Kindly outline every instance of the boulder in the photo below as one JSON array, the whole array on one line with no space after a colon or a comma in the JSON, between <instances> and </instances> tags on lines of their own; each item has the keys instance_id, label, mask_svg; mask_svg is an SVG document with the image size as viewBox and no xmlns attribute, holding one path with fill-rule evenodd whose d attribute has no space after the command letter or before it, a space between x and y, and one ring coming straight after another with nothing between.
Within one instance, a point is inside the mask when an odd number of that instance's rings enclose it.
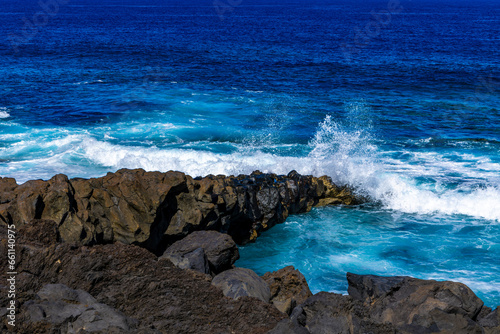
<instances>
[{"instance_id":1,"label":"boulder","mask_svg":"<svg viewBox=\"0 0 500 334\"><path fill-rule=\"evenodd\" d=\"M225 296L235 299L246 296L250 297L254 297L263 301L269 303L271 296L270 289L266 282L250 269L240 268L230 269L214 277L212 283L215 287L220 288Z\"/></svg>"},{"instance_id":2,"label":"boulder","mask_svg":"<svg viewBox=\"0 0 500 334\"><path fill-rule=\"evenodd\" d=\"M23 305L29 318L30 323L43 322L59 325L63 333L78 333L84 330L87 332L92 332L116 330L128 331L136 325L137 321L127 317L122 313L104 304L98 303L96 299L86 292L81 290L74 290L62 284L47 284L37 294L38 299L29 301Z\"/></svg>"},{"instance_id":3,"label":"boulder","mask_svg":"<svg viewBox=\"0 0 500 334\"><path fill-rule=\"evenodd\" d=\"M359 275L347 273L349 295L368 306L371 318L379 322L389 322L399 329L411 332L447 331L455 333L481 333L481 326L475 321L484 304L468 287L461 283L445 281L423 280L410 277L383 277L371 275Z\"/></svg>"},{"instance_id":4,"label":"boulder","mask_svg":"<svg viewBox=\"0 0 500 334\"><path fill-rule=\"evenodd\" d=\"M347 273L349 296L325 292L321 292L311 297L292 311L290 318L279 323L270 333L274 334L297 333L399 333L405 334L440 333L468 334L475 333L498 333L499 320L497 311L492 311L488 308L483 308L483 303L470 289L461 283L449 282L439 282L432 280L422 280L410 277L383 277L371 275L358 275Z\"/></svg>"},{"instance_id":5,"label":"boulder","mask_svg":"<svg viewBox=\"0 0 500 334\"><path fill-rule=\"evenodd\" d=\"M198 271L205 274L211 274L210 265L206 255L203 248L199 247L194 250L181 253L168 253L166 252L163 256L159 258L159 261L166 259L170 260L174 265L181 269L189 269Z\"/></svg>"},{"instance_id":6,"label":"boulder","mask_svg":"<svg viewBox=\"0 0 500 334\"><path fill-rule=\"evenodd\" d=\"M176 242L166 250L160 259L167 258L182 269L194 269L206 273L212 272L216 274L231 268L237 259L239 259L239 252L235 243L229 235L214 231L198 231L192 233L183 239ZM208 261L209 266L205 264L205 254Z\"/></svg>"},{"instance_id":7,"label":"boulder","mask_svg":"<svg viewBox=\"0 0 500 334\"><path fill-rule=\"evenodd\" d=\"M306 280L302 273L301 273L292 266L288 266L277 271L265 273L262 277L270 287L271 295L271 301L277 309L284 313L290 314L290 313L294 307L303 303L308 298L312 296L312 294L309 288Z\"/></svg>"}]
</instances>

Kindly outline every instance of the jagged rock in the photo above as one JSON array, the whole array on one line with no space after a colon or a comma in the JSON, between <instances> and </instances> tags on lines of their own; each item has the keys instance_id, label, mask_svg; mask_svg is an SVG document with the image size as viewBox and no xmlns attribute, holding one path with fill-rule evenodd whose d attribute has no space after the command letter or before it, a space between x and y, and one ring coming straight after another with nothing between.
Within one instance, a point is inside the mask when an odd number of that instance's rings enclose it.
<instances>
[{"instance_id":1,"label":"jagged rock","mask_svg":"<svg viewBox=\"0 0 500 334\"><path fill-rule=\"evenodd\" d=\"M65 285L61 284L47 284L37 294L38 300L32 300L27 302L23 305L31 323L44 322L60 326L62 333L78 333L84 330L87 332L92 332L118 330L127 331L135 327L137 321L127 317L122 313L104 304L99 303L91 295L84 291L71 289Z\"/></svg>"},{"instance_id":2,"label":"jagged rock","mask_svg":"<svg viewBox=\"0 0 500 334\"><path fill-rule=\"evenodd\" d=\"M35 295L46 285L54 283L63 284L71 289L84 291L91 295L99 304L104 304L138 321L131 333L243 333L260 334L267 333L285 316L271 305L254 298L242 298L235 300L224 297L221 290L211 285L211 280L206 275L190 270L181 270L168 261L159 262L156 256L145 249L136 246L119 243L88 247L50 241L44 237L42 241L35 241L35 234L44 230L50 231L47 236L51 235L55 223L47 220L41 220L36 224L23 225L23 233L17 234L17 261L16 298L18 311L15 330L19 333L59 333L71 329L77 331L84 322L92 321L97 325L99 320L90 309L70 321L73 325L69 329L67 323L31 322L31 313L26 310L32 303L43 304L43 300ZM8 287L0 283L0 305L7 305ZM1 333L12 330L3 316L0 326ZM7 239L0 239L0 254L7 254ZM7 257L0 257L0 267L6 268ZM6 271L0 273L0 282L6 282ZM0 235L7 235L4 227L0 225ZM81 298L77 297L63 297L69 301ZM110 328L100 333L114 333ZM123 333L123 328L117 331Z\"/></svg>"},{"instance_id":3,"label":"jagged rock","mask_svg":"<svg viewBox=\"0 0 500 334\"><path fill-rule=\"evenodd\" d=\"M483 327L484 331L485 334L500 334L500 312L498 306L494 311L488 310L491 311L483 316L485 317L481 317L478 322Z\"/></svg>"},{"instance_id":4,"label":"jagged rock","mask_svg":"<svg viewBox=\"0 0 500 334\"><path fill-rule=\"evenodd\" d=\"M242 268L229 269L214 277L212 283L215 287L220 288L225 296L235 299L246 296L250 297L254 297L268 303L271 297L270 289L266 282L250 269Z\"/></svg>"},{"instance_id":5,"label":"jagged rock","mask_svg":"<svg viewBox=\"0 0 500 334\"><path fill-rule=\"evenodd\" d=\"M370 275L359 275L348 273L347 278L349 285L348 291L349 295L369 306L370 317L379 322L389 322L399 329L411 332L448 331L455 333L481 333L481 327L475 320L484 304L468 287L463 284L449 281L441 282L430 280L422 280L409 277L382 277Z\"/></svg>"},{"instance_id":6,"label":"jagged rock","mask_svg":"<svg viewBox=\"0 0 500 334\"><path fill-rule=\"evenodd\" d=\"M312 296L312 294L305 278L302 273L301 273L292 266L288 266L277 271L265 273L262 277L270 287L271 295L271 301L277 309L284 313L290 314L290 313L294 307L303 303L308 298Z\"/></svg>"},{"instance_id":7,"label":"jagged rock","mask_svg":"<svg viewBox=\"0 0 500 334\"><path fill-rule=\"evenodd\" d=\"M270 334L278 334L333 333L343 334L360 333L386 334L391 333L396 333L395 329L389 324L379 324L370 320L367 312L359 301L355 301L350 297L332 293L321 292L309 298L302 304L294 309L291 315L290 319L283 320Z\"/></svg>"},{"instance_id":8,"label":"jagged rock","mask_svg":"<svg viewBox=\"0 0 500 334\"><path fill-rule=\"evenodd\" d=\"M220 233L215 231L198 231L192 233L183 239L176 242L168 248L160 259L167 258L183 269L194 269L208 274L210 271L216 274L231 268L234 263L239 257L239 252L235 243L229 235ZM206 255L208 260L209 266L205 266L202 254L198 249L202 249L202 253Z\"/></svg>"},{"instance_id":9,"label":"jagged rock","mask_svg":"<svg viewBox=\"0 0 500 334\"><path fill-rule=\"evenodd\" d=\"M66 242L88 245L118 242L140 245L160 255L169 245L194 231L205 230L215 230L230 234L236 242L242 244L253 240L263 231L285 220L289 214L309 211L314 206L332 204L354 204L360 201L348 187L339 188L327 177L303 176L294 171L286 176L256 172L250 175L230 176L210 176L194 179L180 172L146 172L140 169L134 170L123 169L100 178L86 179L69 179L64 175L57 175L48 181L36 180L19 185L12 178L0 178L0 223L22 225L39 219L56 221L58 235Z\"/></svg>"},{"instance_id":10,"label":"jagged rock","mask_svg":"<svg viewBox=\"0 0 500 334\"><path fill-rule=\"evenodd\" d=\"M309 298L305 302L294 309L289 319L284 320L269 333L275 334L288 333L385 333L419 334L424 333L454 333L458 334L483 333L498 333L498 314L487 308L482 312L483 304L468 287L460 283L417 279L409 277L382 277L370 275L356 275L348 272L349 296L321 292Z\"/></svg>"}]
</instances>

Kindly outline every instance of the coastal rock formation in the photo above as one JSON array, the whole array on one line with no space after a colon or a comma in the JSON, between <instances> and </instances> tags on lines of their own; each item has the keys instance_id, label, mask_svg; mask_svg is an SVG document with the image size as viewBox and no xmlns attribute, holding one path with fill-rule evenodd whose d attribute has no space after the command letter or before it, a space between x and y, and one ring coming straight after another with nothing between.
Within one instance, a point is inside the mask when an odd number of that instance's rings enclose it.
<instances>
[{"instance_id":1,"label":"coastal rock formation","mask_svg":"<svg viewBox=\"0 0 500 334\"><path fill-rule=\"evenodd\" d=\"M48 181L36 180L19 185L11 178L0 178L0 223L22 225L37 219L56 221L59 235L63 241L83 245L102 244L120 242L142 246L159 255L171 244L192 232L202 230L214 230L229 234L239 244L255 240L260 233L285 220L289 214L307 212L314 206L334 204L354 204L360 201L347 187L338 187L326 176L318 178L291 172L286 176L256 172L250 175L230 176L210 176L194 179L180 172L146 172L140 169L134 170L123 169L100 178L86 179L69 179L64 175L57 175Z\"/></svg>"},{"instance_id":2,"label":"coastal rock formation","mask_svg":"<svg viewBox=\"0 0 500 334\"><path fill-rule=\"evenodd\" d=\"M292 266L288 266L273 272L265 273L262 277L270 287L271 295L271 301L277 309L284 313L290 314L293 308L303 303L308 298L312 296L312 294L305 278L302 273L301 273Z\"/></svg>"},{"instance_id":3,"label":"coastal rock formation","mask_svg":"<svg viewBox=\"0 0 500 334\"><path fill-rule=\"evenodd\" d=\"M160 259L166 258L170 260L177 266L182 269L194 269L208 274L212 273L215 275L227 269L231 269L236 260L239 259L239 252L235 243L229 235L214 231L196 231L181 240L177 241L166 250ZM206 260L208 265L205 265L205 258Z\"/></svg>"},{"instance_id":4,"label":"coastal rock formation","mask_svg":"<svg viewBox=\"0 0 500 334\"><path fill-rule=\"evenodd\" d=\"M458 334L485 333L498 333L500 329L498 325L498 314L483 306L483 302L464 284L453 282L441 282L430 280L422 280L410 277L382 277L370 275L356 275L348 272L349 296L323 292L318 293L293 310L290 319L283 321L269 333L275 334L284 333L413 333L454 333Z\"/></svg>"},{"instance_id":5,"label":"coastal rock formation","mask_svg":"<svg viewBox=\"0 0 500 334\"><path fill-rule=\"evenodd\" d=\"M29 307L42 304L49 299L48 295L36 296L49 284L63 284L73 290L82 290L91 295L86 298L108 306L126 317L131 331L120 330L121 333L266 333L285 317L270 304L254 298L245 297L235 300L225 297L221 290L211 285L211 277L191 270L181 270L166 260L159 262L154 254L141 247L119 243L86 247L57 242L58 237L54 230L54 221L41 220L33 224L24 225L19 231L17 238L17 250L16 307L20 311L17 315L15 328L8 326L3 313L0 325L0 332L14 331L18 333L56 333L68 327L65 323L58 324L51 322L48 317L40 317L40 312ZM7 287L0 284L0 305L7 305ZM0 253L6 254L7 240L3 239L0 243ZM0 267L6 268L6 257L0 257ZM67 299L82 303L81 295ZM0 275L2 282L6 281L5 270ZM7 232L0 226L1 235ZM134 319L138 321L130 323L128 319ZM74 329L80 322L72 324ZM88 321L85 311L85 316L82 320ZM77 321L79 317L70 321Z\"/></svg>"},{"instance_id":6,"label":"coastal rock formation","mask_svg":"<svg viewBox=\"0 0 500 334\"><path fill-rule=\"evenodd\" d=\"M236 299L243 297L253 297L263 301L264 302L269 303L271 296L270 289L266 282L250 269L242 268L234 268L236 269L227 270L213 278L212 285L221 289L224 295L231 298Z\"/></svg>"}]
</instances>

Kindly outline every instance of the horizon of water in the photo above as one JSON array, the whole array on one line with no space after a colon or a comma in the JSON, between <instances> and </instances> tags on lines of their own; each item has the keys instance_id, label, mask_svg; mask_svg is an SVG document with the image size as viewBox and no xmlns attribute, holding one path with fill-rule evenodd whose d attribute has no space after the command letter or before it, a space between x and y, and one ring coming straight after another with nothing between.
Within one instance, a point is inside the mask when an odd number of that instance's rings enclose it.
<instances>
[{"instance_id":1,"label":"horizon of water","mask_svg":"<svg viewBox=\"0 0 500 334\"><path fill-rule=\"evenodd\" d=\"M291 264L303 271L314 293L323 290L346 293L345 272L412 276L420 278L462 281L490 306L500 305L500 41L498 35L500 6L493 1L401 1L402 11L392 14L389 22L355 49L357 31L376 21L371 13L387 9L388 1L301 1L270 3L244 0L222 14L210 2L190 1L180 4L169 1L145 1L140 7L130 1L74 0L62 5L30 39L13 48L11 34L23 34L23 17L30 19L41 9L36 1L19 2L5 0L0 7L2 17L0 59L2 63L0 89L0 177L15 177L19 183L38 178L47 179L60 172L72 177L97 177L124 167L163 171L178 170L194 176L250 173L255 170L284 174L294 169L303 174L328 175L338 184L348 184L373 201L362 206L318 208L307 214L289 217L286 222L262 234L256 243L243 246L238 264L255 270L260 274ZM346 56L346 44L353 51Z\"/></svg>"}]
</instances>

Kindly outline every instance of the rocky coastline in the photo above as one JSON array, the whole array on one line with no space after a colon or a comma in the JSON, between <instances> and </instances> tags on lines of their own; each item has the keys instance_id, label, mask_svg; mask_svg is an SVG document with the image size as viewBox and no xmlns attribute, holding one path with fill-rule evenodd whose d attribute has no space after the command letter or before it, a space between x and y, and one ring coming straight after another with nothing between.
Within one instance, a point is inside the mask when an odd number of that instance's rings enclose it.
<instances>
[{"instance_id":1,"label":"rocky coastline","mask_svg":"<svg viewBox=\"0 0 500 334\"><path fill-rule=\"evenodd\" d=\"M0 229L2 254L8 254L7 229L16 229L16 328L7 323L8 288L6 271L2 270L0 288L2 332L35 333L402 333L500 333L500 309L490 310L465 284L424 280L408 277L382 277L347 273L349 296L323 292L312 294L303 275L292 267L279 268L260 277L251 270L233 266L239 255L237 245L255 241L262 232L284 221L289 215L310 211L314 206L358 204L365 201L348 187L337 186L327 177L303 176L293 171L286 175L264 174L257 171L249 175L194 178L179 172L158 173L141 170L120 170L100 178L88 179L70 179L64 175L57 175L48 181L36 180L19 185L12 178L0 178ZM7 269L7 256L1 256L0 266Z\"/></svg>"}]
</instances>

